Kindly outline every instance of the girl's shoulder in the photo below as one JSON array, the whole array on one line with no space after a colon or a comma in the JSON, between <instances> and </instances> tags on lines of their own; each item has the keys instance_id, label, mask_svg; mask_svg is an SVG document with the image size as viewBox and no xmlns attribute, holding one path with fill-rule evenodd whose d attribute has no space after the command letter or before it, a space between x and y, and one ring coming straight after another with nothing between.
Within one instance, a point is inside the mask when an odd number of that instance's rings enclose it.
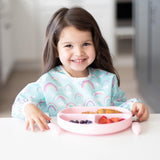
<instances>
[{"instance_id":1,"label":"girl's shoulder","mask_svg":"<svg viewBox=\"0 0 160 160\"><path fill-rule=\"evenodd\" d=\"M112 87L113 85L119 83L117 82L117 78L116 74L100 69L96 69L92 68L90 69L90 73L92 81L98 81L100 83L104 84L106 82L109 84L110 83Z\"/></svg>"},{"instance_id":2,"label":"girl's shoulder","mask_svg":"<svg viewBox=\"0 0 160 160\"><path fill-rule=\"evenodd\" d=\"M94 68L89 68L90 72L92 75L100 76L103 77L101 76L108 77L112 77L112 78L116 76L114 73L109 72L105 70Z\"/></svg>"},{"instance_id":3,"label":"girl's shoulder","mask_svg":"<svg viewBox=\"0 0 160 160\"><path fill-rule=\"evenodd\" d=\"M65 75L65 74L61 66L57 66L53 68L47 72L42 75L41 76L39 79L39 81L43 80L52 79L55 77L59 77L61 74L61 76L64 75Z\"/></svg>"}]
</instances>

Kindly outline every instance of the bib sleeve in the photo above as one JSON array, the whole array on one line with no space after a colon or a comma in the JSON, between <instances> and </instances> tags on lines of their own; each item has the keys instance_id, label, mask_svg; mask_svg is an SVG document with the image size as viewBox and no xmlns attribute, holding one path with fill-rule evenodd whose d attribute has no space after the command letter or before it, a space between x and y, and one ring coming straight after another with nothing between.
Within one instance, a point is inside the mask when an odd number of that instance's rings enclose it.
<instances>
[{"instance_id":1,"label":"bib sleeve","mask_svg":"<svg viewBox=\"0 0 160 160\"><path fill-rule=\"evenodd\" d=\"M42 90L38 82L32 82L34 83L30 83L23 89L22 90L17 96L12 106L12 117L17 118L25 119L23 118L25 118L24 111L24 107L27 105L25 104L31 103L35 105L42 110L45 111L44 107L45 108L46 107L45 98L43 94Z\"/></svg>"},{"instance_id":2,"label":"bib sleeve","mask_svg":"<svg viewBox=\"0 0 160 160\"><path fill-rule=\"evenodd\" d=\"M134 98L127 100L127 98L125 94L118 86L118 82L116 76L114 76L112 84L112 100L111 104L114 106L117 106L125 108L129 110L133 109L132 108L132 105L136 102L142 102L138 99Z\"/></svg>"}]
</instances>

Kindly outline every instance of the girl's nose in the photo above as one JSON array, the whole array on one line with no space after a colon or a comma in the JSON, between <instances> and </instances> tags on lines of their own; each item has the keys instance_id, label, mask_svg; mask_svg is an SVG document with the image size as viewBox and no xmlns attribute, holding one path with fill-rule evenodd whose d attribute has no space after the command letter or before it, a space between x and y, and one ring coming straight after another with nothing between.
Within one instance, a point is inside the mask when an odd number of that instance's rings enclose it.
<instances>
[{"instance_id":1,"label":"girl's nose","mask_svg":"<svg viewBox=\"0 0 160 160\"><path fill-rule=\"evenodd\" d=\"M84 54L84 52L82 48L80 47L76 47L75 50L75 55L80 56Z\"/></svg>"}]
</instances>

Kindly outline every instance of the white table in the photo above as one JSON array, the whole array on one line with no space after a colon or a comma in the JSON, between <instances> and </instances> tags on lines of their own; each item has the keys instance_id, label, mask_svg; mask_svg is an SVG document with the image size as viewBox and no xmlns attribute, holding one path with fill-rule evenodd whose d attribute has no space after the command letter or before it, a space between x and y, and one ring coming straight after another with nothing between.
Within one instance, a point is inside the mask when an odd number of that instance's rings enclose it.
<instances>
[{"instance_id":1,"label":"white table","mask_svg":"<svg viewBox=\"0 0 160 160\"><path fill-rule=\"evenodd\" d=\"M149 120L141 123L142 129L142 134L138 135L134 135L130 128L122 132L110 135L100 136L87 136L74 134L67 132L62 133L64 134L58 135L54 134L50 131L41 132L39 131L33 132L25 130L25 122L22 120L10 118L0 118L0 159L5 160L13 160L11 159L20 160L33 160L31 159L40 160L75 160L155 160L160 159L160 114L151 114Z\"/></svg>"}]
</instances>

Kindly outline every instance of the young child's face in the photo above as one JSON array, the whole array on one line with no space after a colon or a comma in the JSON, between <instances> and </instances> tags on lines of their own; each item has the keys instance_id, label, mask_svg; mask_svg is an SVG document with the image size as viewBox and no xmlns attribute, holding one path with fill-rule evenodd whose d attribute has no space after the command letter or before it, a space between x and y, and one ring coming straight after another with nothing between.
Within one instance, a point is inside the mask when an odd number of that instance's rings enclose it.
<instances>
[{"instance_id":1,"label":"young child's face","mask_svg":"<svg viewBox=\"0 0 160 160\"><path fill-rule=\"evenodd\" d=\"M65 27L62 31L60 35L58 44L57 45L58 55L61 62L64 68L71 76L76 77L84 77L88 75L88 72L87 67L94 61L96 54L91 32L87 31L81 31L72 26L68 26L70 27Z\"/></svg>"}]
</instances>

